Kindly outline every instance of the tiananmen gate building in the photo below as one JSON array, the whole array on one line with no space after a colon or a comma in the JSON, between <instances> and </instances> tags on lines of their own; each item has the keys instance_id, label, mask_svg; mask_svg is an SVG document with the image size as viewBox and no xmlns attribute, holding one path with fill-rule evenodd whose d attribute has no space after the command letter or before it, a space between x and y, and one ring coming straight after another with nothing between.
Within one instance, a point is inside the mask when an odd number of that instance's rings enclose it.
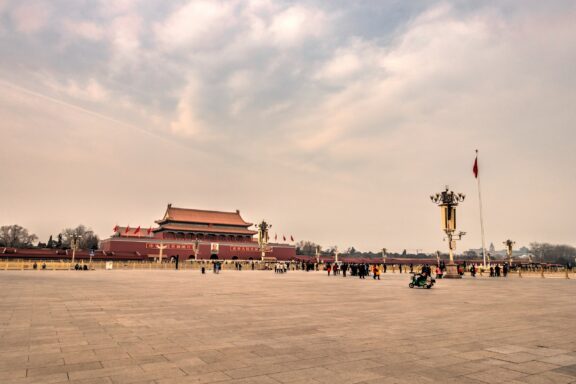
<instances>
[{"instance_id":1,"label":"tiananmen gate building","mask_svg":"<svg viewBox=\"0 0 576 384\"><path fill-rule=\"evenodd\" d=\"M257 240L253 237L258 233L250 228L254 223L247 222L242 218L239 211L227 212L180 208L168 204L166 211L162 219L156 221L157 227L148 229L124 227L116 227L113 236L101 241L101 250L107 253L133 253L143 258L158 259L162 253L162 258L169 258L179 256L180 261L191 259L206 260L212 259L229 260L261 260L261 253ZM266 249L266 258L270 260L292 260L296 257L295 247L288 244L277 244L269 243Z\"/></svg>"}]
</instances>

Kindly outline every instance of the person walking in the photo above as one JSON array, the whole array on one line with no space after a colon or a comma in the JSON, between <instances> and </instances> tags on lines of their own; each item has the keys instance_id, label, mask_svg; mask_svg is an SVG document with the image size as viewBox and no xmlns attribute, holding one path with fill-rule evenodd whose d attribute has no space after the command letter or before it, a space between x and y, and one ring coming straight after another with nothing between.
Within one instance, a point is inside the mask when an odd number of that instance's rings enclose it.
<instances>
[{"instance_id":1,"label":"person walking","mask_svg":"<svg viewBox=\"0 0 576 384\"><path fill-rule=\"evenodd\" d=\"M327 267L327 272L328 276L330 276L331 270L331 265L328 264Z\"/></svg>"},{"instance_id":2,"label":"person walking","mask_svg":"<svg viewBox=\"0 0 576 384\"><path fill-rule=\"evenodd\" d=\"M343 277L346 277L347 270L348 268L348 266L345 262L342 266L341 270L342 270Z\"/></svg>"},{"instance_id":3,"label":"person walking","mask_svg":"<svg viewBox=\"0 0 576 384\"><path fill-rule=\"evenodd\" d=\"M376 279L380 280L380 271L378 265L375 264L373 267L373 279L376 280Z\"/></svg>"}]
</instances>

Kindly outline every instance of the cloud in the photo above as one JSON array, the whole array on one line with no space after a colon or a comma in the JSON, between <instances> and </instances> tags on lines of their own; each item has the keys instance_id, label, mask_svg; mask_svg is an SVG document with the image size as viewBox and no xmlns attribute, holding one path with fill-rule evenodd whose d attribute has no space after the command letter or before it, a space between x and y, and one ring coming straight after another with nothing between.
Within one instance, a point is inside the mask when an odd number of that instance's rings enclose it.
<instances>
[{"instance_id":1,"label":"cloud","mask_svg":"<svg viewBox=\"0 0 576 384\"><path fill-rule=\"evenodd\" d=\"M274 15L271 21L268 31L272 39L276 44L285 45L293 45L302 43L305 39L312 38L317 38L321 36L325 33L328 20L327 16L321 10L299 5L294 5Z\"/></svg>"},{"instance_id":2,"label":"cloud","mask_svg":"<svg viewBox=\"0 0 576 384\"><path fill-rule=\"evenodd\" d=\"M105 28L101 25L97 23L89 21L64 20L64 28L67 33L75 37L92 41L97 41L102 40L106 36L106 32Z\"/></svg>"},{"instance_id":3,"label":"cloud","mask_svg":"<svg viewBox=\"0 0 576 384\"><path fill-rule=\"evenodd\" d=\"M74 80L68 80L66 84L59 84L53 80L51 81L52 89L61 94L63 94L70 98L84 100L94 102L106 102L110 96L108 90L103 87L95 78L91 78L84 84L80 84Z\"/></svg>"},{"instance_id":4,"label":"cloud","mask_svg":"<svg viewBox=\"0 0 576 384\"><path fill-rule=\"evenodd\" d=\"M186 87L180 96L177 108L177 115L175 119L170 122L170 129L174 134L189 137L197 137L204 131L202 122L197 113L198 101L197 97L198 93L198 86L196 80L192 78L190 78Z\"/></svg>"},{"instance_id":5,"label":"cloud","mask_svg":"<svg viewBox=\"0 0 576 384\"><path fill-rule=\"evenodd\" d=\"M42 30L46 27L51 16L52 10L46 3L38 2L29 2L18 5L11 11L11 18L17 31L22 33L29 34L40 32Z\"/></svg>"},{"instance_id":6,"label":"cloud","mask_svg":"<svg viewBox=\"0 0 576 384\"><path fill-rule=\"evenodd\" d=\"M177 9L165 20L155 26L155 34L159 45L170 50L174 50L183 47L204 47L213 45L216 42L221 42L229 30L233 27L236 22L233 13L232 5L230 3L200 0L186 3L181 7Z\"/></svg>"}]
</instances>

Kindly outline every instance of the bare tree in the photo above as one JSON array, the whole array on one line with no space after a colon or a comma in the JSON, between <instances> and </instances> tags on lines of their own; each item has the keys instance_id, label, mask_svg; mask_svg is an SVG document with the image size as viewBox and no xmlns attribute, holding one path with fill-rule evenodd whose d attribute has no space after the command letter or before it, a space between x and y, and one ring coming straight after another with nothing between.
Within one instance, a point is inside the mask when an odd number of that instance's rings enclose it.
<instances>
[{"instance_id":1,"label":"bare tree","mask_svg":"<svg viewBox=\"0 0 576 384\"><path fill-rule=\"evenodd\" d=\"M296 248L297 254L302 255L312 256L316 254L316 250L318 246L316 243L309 241L300 241L296 244Z\"/></svg>"},{"instance_id":2,"label":"bare tree","mask_svg":"<svg viewBox=\"0 0 576 384\"><path fill-rule=\"evenodd\" d=\"M348 248L345 252L345 254L352 255L354 255L358 253L359 252L355 249L356 248L352 246Z\"/></svg>"},{"instance_id":3,"label":"bare tree","mask_svg":"<svg viewBox=\"0 0 576 384\"><path fill-rule=\"evenodd\" d=\"M82 249L97 249L99 244L99 237L94 233L92 229L88 228L84 225L79 225L75 228L69 228L63 229L61 233L62 241L62 247L67 248L71 247L71 240L76 236L80 237L79 238L78 248Z\"/></svg>"},{"instance_id":4,"label":"bare tree","mask_svg":"<svg viewBox=\"0 0 576 384\"><path fill-rule=\"evenodd\" d=\"M18 225L0 226L0 244L6 247L25 248L33 247L33 243L39 238L34 234L29 234L28 230Z\"/></svg>"},{"instance_id":5,"label":"bare tree","mask_svg":"<svg viewBox=\"0 0 576 384\"><path fill-rule=\"evenodd\" d=\"M530 252L534 257L534 262L554 263L563 264L574 263L576 255L576 248L568 245L558 245L546 243L539 243L535 242L530 244Z\"/></svg>"}]
</instances>

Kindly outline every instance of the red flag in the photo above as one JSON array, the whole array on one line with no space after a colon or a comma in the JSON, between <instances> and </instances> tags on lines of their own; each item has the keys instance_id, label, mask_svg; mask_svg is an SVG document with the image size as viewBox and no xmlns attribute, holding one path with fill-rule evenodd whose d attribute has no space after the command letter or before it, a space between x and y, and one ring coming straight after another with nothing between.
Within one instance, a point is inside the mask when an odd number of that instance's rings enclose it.
<instances>
[{"instance_id":1,"label":"red flag","mask_svg":"<svg viewBox=\"0 0 576 384\"><path fill-rule=\"evenodd\" d=\"M136 234L140 232L141 227L139 225L136 230L135 229L134 234Z\"/></svg>"},{"instance_id":2,"label":"red flag","mask_svg":"<svg viewBox=\"0 0 576 384\"><path fill-rule=\"evenodd\" d=\"M293 243L294 239L292 235L291 234L290 238Z\"/></svg>"},{"instance_id":3,"label":"red flag","mask_svg":"<svg viewBox=\"0 0 576 384\"><path fill-rule=\"evenodd\" d=\"M283 241L286 241L286 238L284 234L283 237Z\"/></svg>"},{"instance_id":4,"label":"red flag","mask_svg":"<svg viewBox=\"0 0 576 384\"><path fill-rule=\"evenodd\" d=\"M479 173L477 157L476 155L475 161L473 167L473 171L475 178L478 178L478 171Z\"/></svg>"},{"instance_id":5,"label":"red flag","mask_svg":"<svg viewBox=\"0 0 576 384\"><path fill-rule=\"evenodd\" d=\"M113 228L113 232L118 232L119 228L119 226L117 225Z\"/></svg>"},{"instance_id":6,"label":"red flag","mask_svg":"<svg viewBox=\"0 0 576 384\"><path fill-rule=\"evenodd\" d=\"M128 225L125 230L125 234L126 232L127 234L130 229L129 225Z\"/></svg>"},{"instance_id":7,"label":"red flag","mask_svg":"<svg viewBox=\"0 0 576 384\"><path fill-rule=\"evenodd\" d=\"M150 235L152 231L152 230L151 226L147 231L147 234Z\"/></svg>"}]
</instances>

